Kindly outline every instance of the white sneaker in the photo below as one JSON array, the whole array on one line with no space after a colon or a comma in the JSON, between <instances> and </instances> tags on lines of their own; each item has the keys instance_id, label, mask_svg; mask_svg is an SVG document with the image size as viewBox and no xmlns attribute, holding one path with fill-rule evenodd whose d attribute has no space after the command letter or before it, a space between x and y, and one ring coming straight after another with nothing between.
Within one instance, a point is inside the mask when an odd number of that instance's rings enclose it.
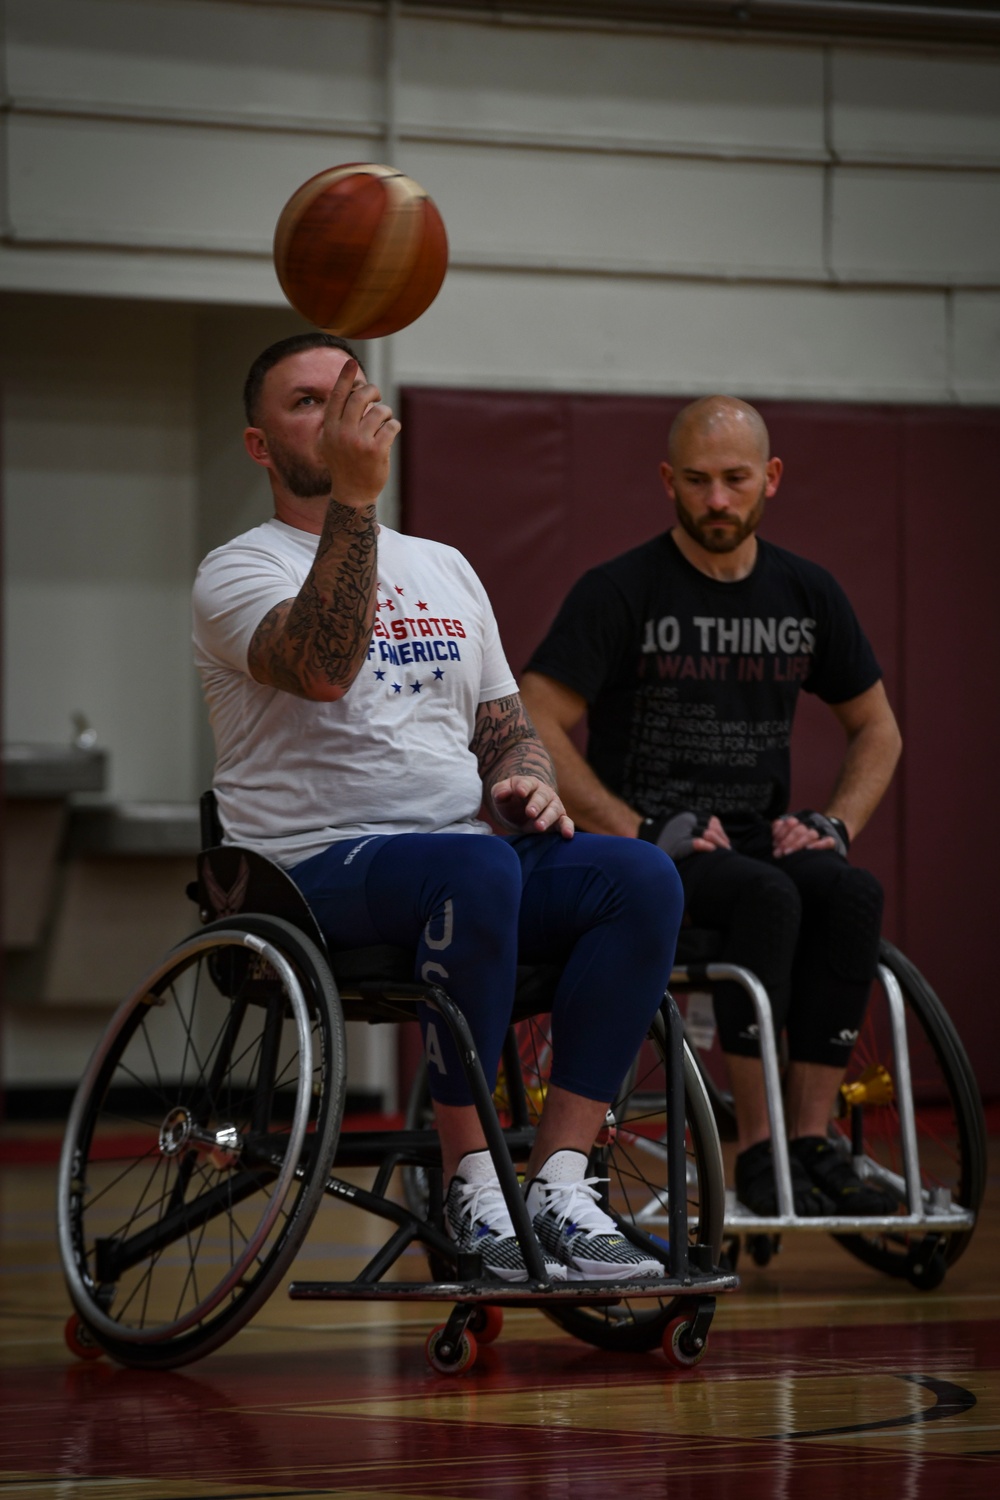
<instances>
[{"instance_id":1,"label":"white sneaker","mask_svg":"<svg viewBox=\"0 0 1000 1500\"><path fill-rule=\"evenodd\" d=\"M445 1220L449 1233L460 1252L480 1254L485 1273L507 1281L528 1280L528 1273L489 1151L480 1151L463 1156L449 1186L444 1206ZM567 1279L567 1270L559 1259L543 1255L547 1279L554 1281Z\"/></svg>"},{"instance_id":2,"label":"white sneaker","mask_svg":"<svg viewBox=\"0 0 1000 1500\"><path fill-rule=\"evenodd\" d=\"M605 1179L586 1177L587 1159L583 1153L565 1150L553 1154L543 1166L541 1175L530 1183L526 1197L534 1229L544 1254L556 1257L566 1268L569 1280L618 1280L639 1277L663 1277L667 1273L665 1265L632 1244L600 1206L595 1185Z\"/></svg>"}]
</instances>

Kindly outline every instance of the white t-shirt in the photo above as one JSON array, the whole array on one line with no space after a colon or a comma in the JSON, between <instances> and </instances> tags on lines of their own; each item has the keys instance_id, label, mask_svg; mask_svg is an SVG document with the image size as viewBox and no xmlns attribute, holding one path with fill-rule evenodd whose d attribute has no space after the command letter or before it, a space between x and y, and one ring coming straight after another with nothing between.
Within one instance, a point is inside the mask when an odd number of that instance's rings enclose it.
<instances>
[{"instance_id":1,"label":"white t-shirt","mask_svg":"<svg viewBox=\"0 0 1000 1500\"><path fill-rule=\"evenodd\" d=\"M227 839L253 848L290 867L340 839L377 834L430 831L488 832L477 816L483 794L476 759L469 748L479 703L517 693L486 593L469 564L454 548L380 528L378 536L378 610L367 662L344 697L333 703L313 702L255 682L247 668L248 646L259 623L275 605L298 594L312 564L320 538L273 519L211 552L199 568L194 591L194 642L216 744L215 789Z\"/></svg>"}]
</instances>

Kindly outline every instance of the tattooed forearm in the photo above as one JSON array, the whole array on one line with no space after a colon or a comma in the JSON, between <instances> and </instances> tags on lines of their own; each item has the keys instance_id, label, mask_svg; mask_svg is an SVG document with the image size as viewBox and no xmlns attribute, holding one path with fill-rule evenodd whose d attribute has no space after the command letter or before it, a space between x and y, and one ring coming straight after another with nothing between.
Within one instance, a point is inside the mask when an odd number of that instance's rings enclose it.
<instances>
[{"instance_id":1,"label":"tattooed forearm","mask_svg":"<svg viewBox=\"0 0 1000 1500\"><path fill-rule=\"evenodd\" d=\"M513 776L524 775L538 777L550 785L555 786L555 774L552 761L524 709L519 694L481 704L479 708L471 747L477 758L480 775L487 793L496 782Z\"/></svg>"},{"instance_id":2,"label":"tattooed forearm","mask_svg":"<svg viewBox=\"0 0 1000 1500\"><path fill-rule=\"evenodd\" d=\"M297 596L274 607L256 629L249 650L249 669L256 680L309 699L331 699L341 696L352 684L367 655L375 612L377 572L377 532L374 504L360 510L331 501L313 566Z\"/></svg>"}]
</instances>

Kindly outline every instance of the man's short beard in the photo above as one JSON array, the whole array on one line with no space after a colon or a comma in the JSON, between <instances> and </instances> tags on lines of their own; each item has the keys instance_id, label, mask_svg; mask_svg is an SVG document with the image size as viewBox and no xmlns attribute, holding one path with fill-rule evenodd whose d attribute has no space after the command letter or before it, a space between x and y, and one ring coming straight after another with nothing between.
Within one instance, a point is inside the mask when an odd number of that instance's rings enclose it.
<instances>
[{"instance_id":1,"label":"man's short beard","mask_svg":"<svg viewBox=\"0 0 1000 1500\"><path fill-rule=\"evenodd\" d=\"M726 513L720 517L706 517L698 522L675 494L675 504L678 521L691 538L706 551L714 553L726 553L737 549L759 526L765 508L766 482L753 508L743 521ZM724 531L715 533L710 529L713 519L717 522L722 519L732 522Z\"/></svg>"},{"instance_id":2,"label":"man's short beard","mask_svg":"<svg viewBox=\"0 0 1000 1500\"><path fill-rule=\"evenodd\" d=\"M332 479L328 469L309 465L277 440L268 437L268 450L276 471L284 487L298 498L307 499L330 495L332 488Z\"/></svg>"}]
</instances>

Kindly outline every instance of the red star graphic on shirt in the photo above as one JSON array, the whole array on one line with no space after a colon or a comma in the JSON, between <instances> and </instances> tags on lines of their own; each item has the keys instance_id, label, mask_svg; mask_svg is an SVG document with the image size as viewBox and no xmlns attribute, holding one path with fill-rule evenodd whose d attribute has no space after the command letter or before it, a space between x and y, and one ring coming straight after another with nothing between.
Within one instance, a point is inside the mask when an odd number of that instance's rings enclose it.
<instances>
[{"instance_id":1,"label":"red star graphic on shirt","mask_svg":"<svg viewBox=\"0 0 1000 1500\"><path fill-rule=\"evenodd\" d=\"M417 608L420 610L425 610L429 607L425 601L421 601L417 600Z\"/></svg>"},{"instance_id":2,"label":"red star graphic on shirt","mask_svg":"<svg viewBox=\"0 0 1000 1500\"><path fill-rule=\"evenodd\" d=\"M399 586L395 586L396 591L399 595L403 595L405 591L404 591L403 587Z\"/></svg>"}]
</instances>

